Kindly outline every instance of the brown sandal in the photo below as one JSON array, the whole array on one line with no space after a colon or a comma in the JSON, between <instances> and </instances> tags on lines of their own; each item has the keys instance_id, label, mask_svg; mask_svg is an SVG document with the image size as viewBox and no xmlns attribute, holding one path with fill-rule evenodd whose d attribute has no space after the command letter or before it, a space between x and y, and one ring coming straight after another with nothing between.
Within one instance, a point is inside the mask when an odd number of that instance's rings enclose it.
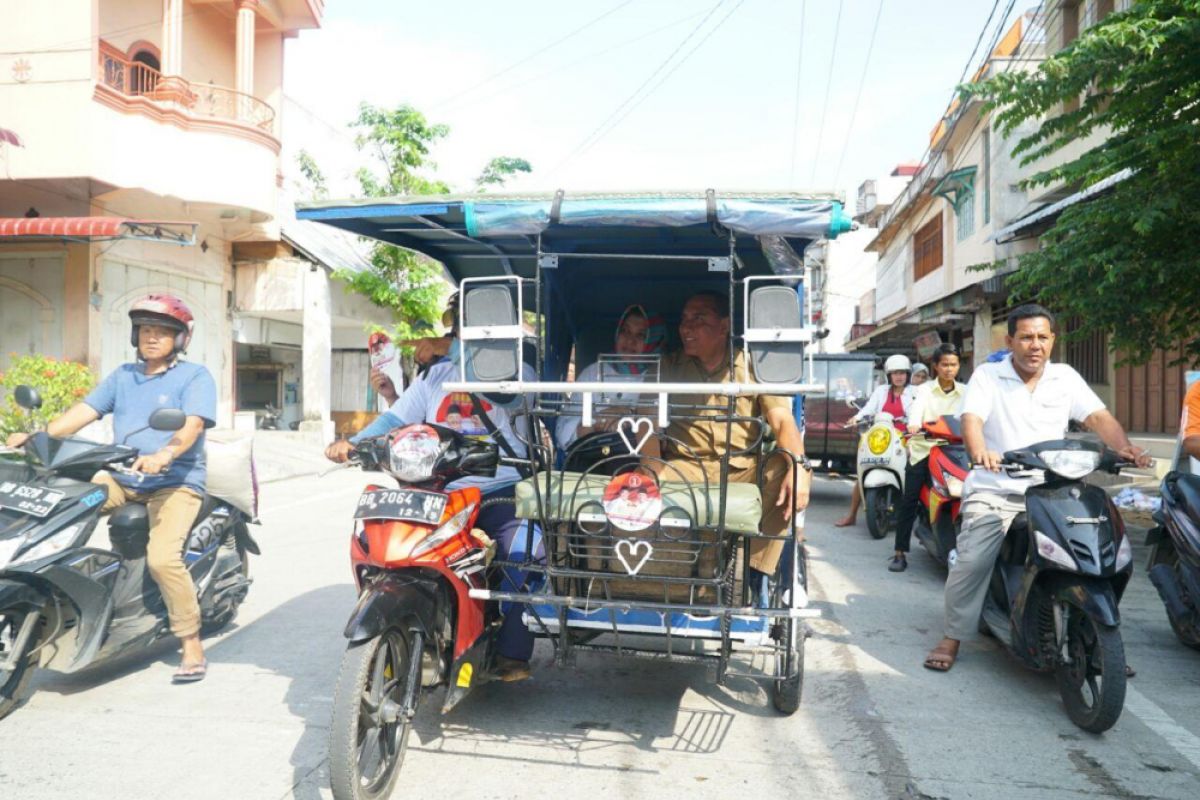
<instances>
[{"instance_id":1,"label":"brown sandal","mask_svg":"<svg viewBox=\"0 0 1200 800\"><path fill-rule=\"evenodd\" d=\"M928 655L923 664L925 668L935 671L947 672L952 668L957 659L957 649L952 651L948 646L943 643L939 643Z\"/></svg>"}]
</instances>

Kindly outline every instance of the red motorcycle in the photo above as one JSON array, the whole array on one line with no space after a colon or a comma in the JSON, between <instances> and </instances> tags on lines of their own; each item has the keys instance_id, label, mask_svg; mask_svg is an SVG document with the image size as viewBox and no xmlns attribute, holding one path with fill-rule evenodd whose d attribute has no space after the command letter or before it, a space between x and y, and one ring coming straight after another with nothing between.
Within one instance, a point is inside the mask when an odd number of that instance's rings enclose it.
<instances>
[{"instance_id":1,"label":"red motorcycle","mask_svg":"<svg viewBox=\"0 0 1200 800\"><path fill-rule=\"evenodd\" d=\"M465 476L493 477L500 459L496 443L475 441L445 427L416 423L358 443L349 462L394 477L400 488L367 485L356 508L349 553L360 597L344 633L349 641L335 689L330 748L330 772L334 798L345 800L388 797L395 785L422 690L445 683L449 686L442 711L447 712L490 674L494 658L492 643L500 623L495 605L470 598L470 589L487 589L487 567L496 548L485 532L472 528L484 502L477 486L446 491L446 484Z\"/></svg>"},{"instance_id":2,"label":"red motorcycle","mask_svg":"<svg viewBox=\"0 0 1200 800\"><path fill-rule=\"evenodd\" d=\"M969 473L969 461L962 440L961 421L958 416L942 416L938 420L923 424L921 433L929 440L935 442L929 454L929 479L922 487L920 493L920 506L914 527L916 536L932 557L944 566L952 565L957 556L956 545L961 526L960 511L964 484Z\"/></svg>"}]
</instances>

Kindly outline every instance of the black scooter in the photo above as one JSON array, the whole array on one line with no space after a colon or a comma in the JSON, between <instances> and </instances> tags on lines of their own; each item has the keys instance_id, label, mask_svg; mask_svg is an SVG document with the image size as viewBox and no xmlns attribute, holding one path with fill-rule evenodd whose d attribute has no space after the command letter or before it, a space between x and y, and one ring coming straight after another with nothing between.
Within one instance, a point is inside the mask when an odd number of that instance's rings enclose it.
<instances>
[{"instance_id":1,"label":"black scooter","mask_svg":"<svg viewBox=\"0 0 1200 800\"><path fill-rule=\"evenodd\" d=\"M1005 538L992 575L980 625L983 632L993 634L1026 666L1038 671L1054 673L1068 717L1082 729L1098 734L1113 726L1122 712L1126 688L1126 662L1120 630L1118 604L1132 573L1132 549L1119 513L1102 488L1083 483L1083 478L1100 468L1115 474L1131 463L1120 461L1114 452L1092 442L1056 439L1004 454L1004 466L1012 476L1044 471L1045 483L1028 489L1025 496L1026 511L1017 517Z\"/></svg>"},{"instance_id":2,"label":"black scooter","mask_svg":"<svg viewBox=\"0 0 1200 800\"><path fill-rule=\"evenodd\" d=\"M145 566L149 530L146 506L131 502L114 511L109 522L112 551L87 546L107 496L105 488L88 482L98 470L124 471L138 456L136 449L75 438L56 438L39 431L26 440L24 461L0 460L0 720L18 706L34 668L40 665L70 673L146 646L169 634L164 600ZM232 622L249 589L248 553L260 554L246 527L249 517L225 502L206 496L185 544L184 559L199 591L203 633L213 633ZM178 409L159 409L150 416L148 428L167 431L182 429L187 417ZM18 404L30 410L41 406L37 391L22 385L13 393Z\"/></svg>"},{"instance_id":3,"label":"black scooter","mask_svg":"<svg viewBox=\"0 0 1200 800\"><path fill-rule=\"evenodd\" d=\"M1167 474L1161 486L1162 507L1154 515L1157 526L1148 533L1147 542L1152 548L1149 564L1149 576L1164 603L1171 626L1181 642L1190 647L1200 650L1200 476L1172 471Z\"/></svg>"}]
</instances>

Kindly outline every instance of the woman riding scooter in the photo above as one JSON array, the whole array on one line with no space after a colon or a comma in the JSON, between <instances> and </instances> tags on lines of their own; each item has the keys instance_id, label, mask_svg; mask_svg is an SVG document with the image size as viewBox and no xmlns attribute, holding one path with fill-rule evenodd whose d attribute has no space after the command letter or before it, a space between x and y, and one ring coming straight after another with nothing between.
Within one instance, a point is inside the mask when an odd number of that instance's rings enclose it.
<instances>
[{"instance_id":1,"label":"woman riding scooter","mask_svg":"<svg viewBox=\"0 0 1200 800\"><path fill-rule=\"evenodd\" d=\"M884 367L888 382L877 387L865 404L848 422L846 427L853 427L860 419L883 412L890 413L895 421L895 428L902 433L905 429L902 419L907 418L909 410L916 395L916 389L909 385L911 365L910 359L901 354L896 354L886 359ZM857 482L852 494L850 510L846 516L834 523L836 527L847 527L855 525L862 498L862 488Z\"/></svg>"}]
</instances>

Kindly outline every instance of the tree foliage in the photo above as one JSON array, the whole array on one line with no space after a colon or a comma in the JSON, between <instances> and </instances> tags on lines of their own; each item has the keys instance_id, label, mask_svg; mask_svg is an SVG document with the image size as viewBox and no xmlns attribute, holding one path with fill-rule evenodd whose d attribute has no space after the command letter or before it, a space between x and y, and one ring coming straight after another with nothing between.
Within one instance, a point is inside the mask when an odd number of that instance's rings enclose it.
<instances>
[{"instance_id":1,"label":"tree foliage","mask_svg":"<svg viewBox=\"0 0 1200 800\"><path fill-rule=\"evenodd\" d=\"M303 179L299 187L302 193L310 199L319 200L325 199L329 196L326 179L313 156L302 148L296 155L297 166Z\"/></svg>"},{"instance_id":2,"label":"tree foliage","mask_svg":"<svg viewBox=\"0 0 1200 800\"><path fill-rule=\"evenodd\" d=\"M1155 350L1183 347L1189 361L1200 361L1200 271L1195 253L1196 230L1200 229L1200 34L1200 0L1139 0L1128 11L1110 14L1032 72L1003 72L983 83L965 87L963 91L981 96L994 111L1001 130L1009 134L1025 121L1042 121L1038 129L1020 139L1013 152L1027 165L1047 164L1026 181L1026 186L1089 186L1128 167L1134 174L1102 194L1066 208L1042 239L1040 250L1020 256L1020 269L1010 277L1010 286L1016 295L1034 299L1082 322L1080 336L1097 330L1109 332L1111 345L1132 362L1148 361ZM1060 157L1064 149L1091 136L1100 137L1100 143L1072 160Z\"/></svg>"},{"instance_id":3,"label":"tree foliage","mask_svg":"<svg viewBox=\"0 0 1200 800\"><path fill-rule=\"evenodd\" d=\"M493 186L497 187L502 186L514 175L519 172L528 174L533 171L529 162L522 158L502 156L492 159L484 168L481 173L476 179L476 190L485 191L487 187Z\"/></svg>"}]
</instances>

